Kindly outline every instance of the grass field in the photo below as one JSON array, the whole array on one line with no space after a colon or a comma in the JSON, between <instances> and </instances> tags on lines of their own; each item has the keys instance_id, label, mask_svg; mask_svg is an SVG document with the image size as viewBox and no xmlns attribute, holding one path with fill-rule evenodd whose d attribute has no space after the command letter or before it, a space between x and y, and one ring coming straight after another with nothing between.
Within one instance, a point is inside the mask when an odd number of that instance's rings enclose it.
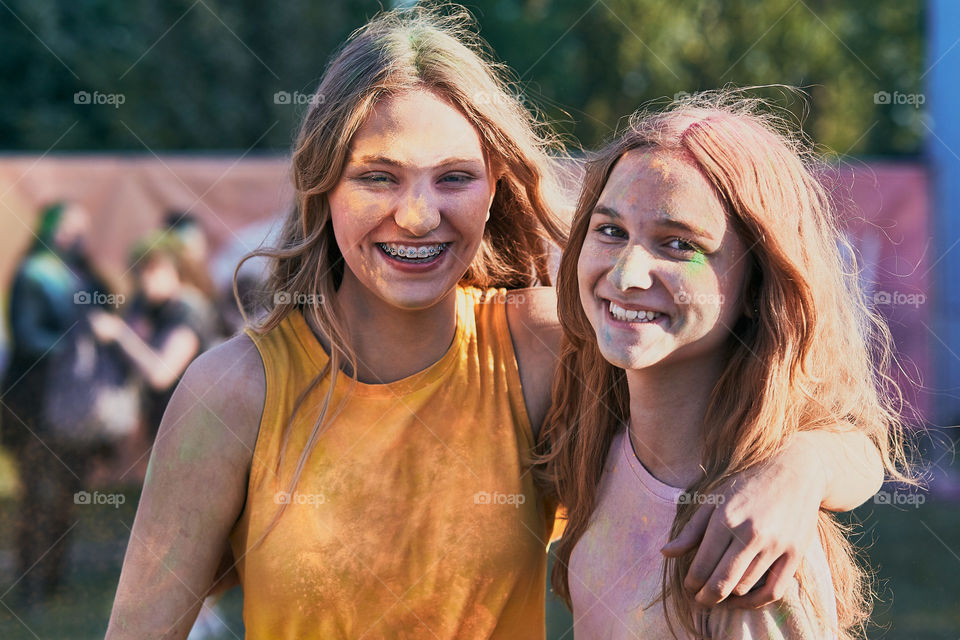
<instances>
[{"instance_id":1,"label":"grass field","mask_svg":"<svg viewBox=\"0 0 960 640\"><path fill-rule=\"evenodd\" d=\"M869 503L851 515L862 523L862 541L870 546L869 555L881 586L881 601L877 603L874 617L878 627L872 630L869 637L896 640L958 640L960 632L960 504L928 499L920 506ZM138 491L127 489L125 503L116 508L109 505L92 505L77 509L78 522L71 550L67 591L46 604L26 611L0 597L0 638L7 640L32 639L58 639L83 640L103 637L129 531L134 517ZM8 460L0 459L0 538L0 595L15 580L12 525L16 505ZM236 588L221 601L221 612L230 629L221 638L242 638L241 595ZM570 640L568 612L555 601L547 607L548 638Z\"/></svg>"}]
</instances>

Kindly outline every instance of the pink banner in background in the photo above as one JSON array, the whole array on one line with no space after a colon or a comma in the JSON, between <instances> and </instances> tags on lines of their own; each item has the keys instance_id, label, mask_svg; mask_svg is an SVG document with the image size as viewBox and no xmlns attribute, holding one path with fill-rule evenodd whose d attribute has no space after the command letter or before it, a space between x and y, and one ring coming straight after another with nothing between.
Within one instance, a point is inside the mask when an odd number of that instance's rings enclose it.
<instances>
[{"instance_id":1,"label":"pink banner in background","mask_svg":"<svg viewBox=\"0 0 960 640\"><path fill-rule=\"evenodd\" d=\"M929 196L927 171L921 164L874 163L845 167L839 170L840 188L836 193L847 224L847 232L861 259L863 280L870 297L889 322L903 370L894 375L904 393L904 397L925 419L930 417L931 398L918 387L918 383L933 388L933 364L930 354L931 345L936 346L936 338L930 331L932 310L931 273L932 268Z\"/></svg>"}]
</instances>

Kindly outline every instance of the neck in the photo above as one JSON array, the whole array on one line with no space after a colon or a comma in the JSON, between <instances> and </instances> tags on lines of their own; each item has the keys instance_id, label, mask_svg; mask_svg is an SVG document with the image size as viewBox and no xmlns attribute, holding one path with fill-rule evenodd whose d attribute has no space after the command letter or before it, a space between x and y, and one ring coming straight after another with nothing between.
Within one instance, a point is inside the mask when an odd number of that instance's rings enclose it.
<instances>
[{"instance_id":1,"label":"neck","mask_svg":"<svg viewBox=\"0 0 960 640\"><path fill-rule=\"evenodd\" d=\"M701 466L703 436L703 426L710 395L722 371L723 362L718 357L713 361L698 359L657 365L643 369L626 371L630 395L630 435L636 455L654 477L668 485L685 489L704 476Z\"/></svg>"},{"instance_id":2,"label":"neck","mask_svg":"<svg viewBox=\"0 0 960 640\"><path fill-rule=\"evenodd\" d=\"M357 356L357 377L361 382L380 384L396 381L421 371L435 363L448 351L456 332L456 291L452 290L434 305L426 309L410 310L400 309L380 299L352 280L345 278L337 294L338 307L347 329L348 339Z\"/></svg>"}]
</instances>

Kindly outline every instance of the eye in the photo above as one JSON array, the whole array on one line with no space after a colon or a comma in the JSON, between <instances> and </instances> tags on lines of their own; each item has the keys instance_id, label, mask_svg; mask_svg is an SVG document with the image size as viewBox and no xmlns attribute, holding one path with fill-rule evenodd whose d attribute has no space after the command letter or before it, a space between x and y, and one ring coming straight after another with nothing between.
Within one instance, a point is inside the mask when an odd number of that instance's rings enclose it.
<instances>
[{"instance_id":1,"label":"eye","mask_svg":"<svg viewBox=\"0 0 960 640\"><path fill-rule=\"evenodd\" d=\"M458 186L463 186L468 184L476 179L473 175L461 173L451 173L453 174L448 174L441 177L440 182L447 185Z\"/></svg>"},{"instance_id":2,"label":"eye","mask_svg":"<svg viewBox=\"0 0 960 640\"><path fill-rule=\"evenodd\" d=\"M668 245L670 248L683 253L704 253L700 247L692 242L683 238L675 237L668 241Z\"/></svg>"},{"instance_id":3,"label":"eye","mask_svg":"<svg viewBox=\"0 0 960 640\"><path fill-rule=\"evenodd\" d=\"M622 228L612 224L604 223L595 227L594 231L604 237L609 238L623 238L627 237L627 233Z\"/></svg>"},{"instance_id":4,"label":"eye","mask_svg":"<svg viewBox=\"0 0 960 640\"><path fill-rule=\"evenodd\" d=\"M374 173L370 173L364 174L355 179L365 184L376 185L384 185L393 182L393 177L385 173L378 172Z\"/></svg>"}]
</instances>

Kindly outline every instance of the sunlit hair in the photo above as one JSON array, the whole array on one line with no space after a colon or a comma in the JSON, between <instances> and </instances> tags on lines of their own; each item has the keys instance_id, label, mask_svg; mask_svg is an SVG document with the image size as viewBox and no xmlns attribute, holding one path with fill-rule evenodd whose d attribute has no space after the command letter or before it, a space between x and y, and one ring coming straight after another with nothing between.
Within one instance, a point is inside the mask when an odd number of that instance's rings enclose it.
<instances>
[{"instance_id":1,"label":"sunlit hair","mask_svg":"<svg viewBox=\"0 0 960 640\"><path fill-rule=\"evenodd\" d=\"M293 412L324 378L331 378L325 400L303 451L291 452L300 458L289 487L292 491L316 442L337 411L332 405L337 370L357 372L356 358L335 302L345 265L332 228L328 195L342 176L352 138L380 100L412 90L429 90L459 110L476 127L492 174L499 177L480 248L460 280L460 285L517 288L550 283L547 264L551 241L562 245L566 235L555 214L557 206L559 141L521 103L504 66L494 62L466 10L451 4L400 9L380 14L351 35L326 70L302 124L293 152L292 172L296 205L287 217L275 248L257 251L245 257L266 256L272 259L272 270L267 283L266 312L252 325L259 334L275 328L293 309L300 308L323 333L330 357L327 365L300 396ZM285 431L278 469L288 454L292 415ZM320 305L296 305L299 300L323 300ZM281 291L288 294L282 304L271 296Z\"/></svg>"},{"instance_id":2,"label":"sunlit hair","mask_svg":"<svg viewBox=\"0 0 960 640\"><path fill-rule=\"evenodd\" d=\"M604 360L579 297L577 265L593 210L616 162L629 150L640 149L678 153L692 160L711 184L748 251L749 267L741 314L727 343L727 364L711 394L704 426L703 478L686 491L708 495L734 474L771 460L799 430L850 428L862 431L879 447L888 476L908 482L899 390L887 373L892 361L890 334L882 319L865 303L851 247L846 243L812 151L760 102L734 93L712 92L696 95L660 113L633 115L625 133L590 160L558 276L559 315L564 337L552 403L539 445L544 464L536 470L537 481L566 506L568 519L552 577L553 589L570 604L568 565L573 548L589 526L607 453L615 433L629 423L629 395L625 372ZM830 512L820 511L819 533L833 576L841 638L861 636L872 607L871 585L842 526ZM675 619L693 636L693 597L681 585L693 559L694 552L665 562L662 594L671 630ZM698 504L680 504L670 535L674 538L693 515ZM799 577L803 597L822 615L824 603L814 602L810 576L802 566Z\"/></svg>"}]
</instances>

